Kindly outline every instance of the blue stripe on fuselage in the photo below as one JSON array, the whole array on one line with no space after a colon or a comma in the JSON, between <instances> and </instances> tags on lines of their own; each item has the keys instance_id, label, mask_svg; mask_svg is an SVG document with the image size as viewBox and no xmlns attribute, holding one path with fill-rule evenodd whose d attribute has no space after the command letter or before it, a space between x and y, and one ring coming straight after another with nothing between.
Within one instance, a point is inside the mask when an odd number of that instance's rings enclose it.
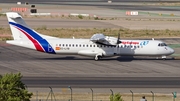
<instances>
[{"instance_id":1,"label":"blue stripe on fuselage","mask_svg":"<svg viewBox=\"0 0 180 101\"><path fill-rule=\"evenodd\" d=\"M8 23L12 25L13 25L25 31L26 33L27 31L27 35L28 34L38 41L40 44L44 49L47 53L49 53L56 54L54 50L51 45L47 42L47 40L43 38L35 32L32 30L19 24L11 22Z\"/></svg>"}]
</instances>

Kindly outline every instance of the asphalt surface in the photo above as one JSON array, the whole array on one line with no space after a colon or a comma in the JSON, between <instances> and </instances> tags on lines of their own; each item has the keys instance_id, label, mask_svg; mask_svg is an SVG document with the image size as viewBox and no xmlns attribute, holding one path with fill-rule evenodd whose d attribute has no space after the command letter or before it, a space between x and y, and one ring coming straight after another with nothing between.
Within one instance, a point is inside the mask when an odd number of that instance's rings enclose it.
<instances>
[{"instance_id":1,"label":"asphalt surface","mask_svg":"<svg viewBox=\"0 0 180 101\"><path fill-rule=\"evenodd\" d=\"M18 2L22 2L23 3L27 2L31 4L39 4L56 5L68 5L85 6L95 6L105 8L115 9L118 10L135 10L152 11L179 11L180 9L180 8L166 8L168 7L163 8L160 6L156 6L152 5L148 6L149 5L143 5L143 3L160 3L158 2L162 3L165 2L165 3L169 2L170 3L179 3L180 1L178 0L160 0L162 1L156 0L113 0L113 2L109 4L108 2L107 4L107 0L75 0L77 1L73 0L25 0L27 1L22 0L18 0ZM0 0L0 3L17 3L17 1L9 0L3 1L5 0ZM140 5L136 5L136 3L140 3ZM126 4L127 2L128 4L128 5Z\"/></svg>"},{"instance_id":2,"label":"asphalt surface","mask_svg":"<svg viewBox=\"0 0 180 101\"><path fill-rule=\"evenodd\" d=\"M30 27L35 28L40 28L44 26L46 26L48 28L121 28L121 26L110 24L112 23L101 22L93 20L94 21L88 20L80 20L66 19L62 19L54 18L56 19L46 18L48 19L44 18L43 19L37 18L24 18L25 21ZM0 26L5 28L9 28L9 25L6 17L2 17L4 18L0 18Z\"/></svg>"},{"instance_id":3,"label":"asphalt surface","mask_svg":"<svg viewBox=\"0 0 180 101\"><path fill-rule=\"evenodd\" d=\"M173 30L179 30L180 23L178 22L180 21L150 21L144 20L146 21L140 20L127 20L123 19L119 20L82 20L68 19L50 18L24 18L25 22L32 28L44 28L42 27L51 28L119 28L125 28L137 30L147 29L152 30L152 29L157 30L162 30L166 29ZM0 20L0 27L3 28L9 28L9 25L6 17L1 17ZM138 22L138 26L137 24Z\"/></svg>"},{"instance_id":4,"label":"asphalt surface","mask_svg":"<svg viewBox=\"0 0 180 101\"><path fill-rule=\"evenodd\" d=\"M180 77L112 77L77 77L69 77L71 78L63 77L59 78L55 77L48 78L47 76L46 78L40 77L28 77L30 78L25 77L24 76L23 81L28 87L35 87L39 88L40 87L45 87L43 88L50 86L54 88L65 88L69 86L73 87L74 88L180 88Z\"/></svg>"},{"instance_id":5,"label":"asphalt surface","mask_svg":"<svg viewBox=\"0 0 180 101\"><path fill-rule=\"evenodd\" d=\"M72 56L54 55L38 52L24 48L20 47L14 46L9 45L1 41L0 48L0 70L1 68L0 74L10 73L12 72L14 73L21 72L23 76L23 82L29 87L49 87L47 86L56 87L66 87L69 85L79 88L83 87L89 88L87 87L100 88L109 88L126 87L133 88L137 87L144 88L148 87L153 88L159 87L168 88L180 88L180 75L178 71L180 70L179 64L180 60L174 60L170 58L168 60L164 61L160 59L158 60L154 57L119 57L105 58L99 61L94 61L93 58L88 57L76 56Z\"/></svg>"}]
</instances>

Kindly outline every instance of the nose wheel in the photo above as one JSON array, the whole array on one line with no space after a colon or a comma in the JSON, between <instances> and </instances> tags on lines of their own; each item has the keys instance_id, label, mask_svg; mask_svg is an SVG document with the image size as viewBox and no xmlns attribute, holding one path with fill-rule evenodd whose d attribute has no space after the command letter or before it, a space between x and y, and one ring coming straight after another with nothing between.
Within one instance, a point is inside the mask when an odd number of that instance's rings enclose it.
<instances>
[{"instance_id":1,"label":"nose wheel","mask_svg":"<svg viewBox=\"0 0 180 101\"><path fill-rule=\"evenodd\" d=\"M167 57L166 56L162 56L162 59L165 60L166 60Z\"/></svg>"}]
</instances>

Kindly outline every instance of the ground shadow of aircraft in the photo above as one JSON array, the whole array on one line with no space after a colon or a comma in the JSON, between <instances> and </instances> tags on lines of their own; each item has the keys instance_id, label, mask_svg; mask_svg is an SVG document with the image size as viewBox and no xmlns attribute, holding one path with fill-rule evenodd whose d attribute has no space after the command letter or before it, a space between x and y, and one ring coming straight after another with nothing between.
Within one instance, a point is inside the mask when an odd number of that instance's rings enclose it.
<instances>
[{"instance_id":1,"label":"ground shadow of aircraft","mask_svg":"<svg viewBox=\"0 0 180 101\"><path fill-rule=\"evenodd\" d=\"M158 59L155 57L141 57L127 56L120 56L116 57L109 57L103 58L97 61L97 62L100 61L115 61L124 62L128 62L140 60L162 60L160 61L164 60L160 58ZM79 61L85 60L89 60L94 61L94 59L90 57L86 57L72 56L63 56L61 57L44 57L46 58L42 57L44 58L37 57L34 59L39 60L46 60L44 61L49 60L53 60L55 61L58 60L56 61L61 60L81 60ZM174 58L168 58L165 60L174 60Z\"/></svg>"}]
</instances>

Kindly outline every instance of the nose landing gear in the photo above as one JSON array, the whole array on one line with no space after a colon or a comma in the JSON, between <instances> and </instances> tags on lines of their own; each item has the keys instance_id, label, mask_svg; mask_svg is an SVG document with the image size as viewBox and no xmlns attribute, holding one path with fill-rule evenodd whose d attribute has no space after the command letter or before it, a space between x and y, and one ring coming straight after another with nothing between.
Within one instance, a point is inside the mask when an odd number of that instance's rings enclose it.
<instances>
[{"instance_id":1,"label":"nose landing gear","mask_svg":"<svg viewBox=\"0 0 180 101\"><path fill-rule=\"evenodd\" d=\"M162 59L165 60L166 60L167 57L166 56L162 56Z\"/></svg>"}]
</instances>

